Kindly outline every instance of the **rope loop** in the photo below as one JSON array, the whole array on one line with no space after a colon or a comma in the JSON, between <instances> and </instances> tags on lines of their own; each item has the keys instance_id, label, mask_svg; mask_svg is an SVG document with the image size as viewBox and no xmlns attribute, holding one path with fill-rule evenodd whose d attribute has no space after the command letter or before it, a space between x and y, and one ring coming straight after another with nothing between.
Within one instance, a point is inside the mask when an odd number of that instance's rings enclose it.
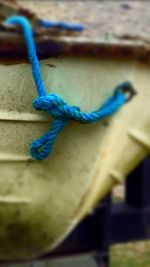
<instances>
[{"instance_id":1,"label":"rope loop","mask_svg":"<svg viewBox=\"0 0 150 267\"><path fill-rule=\"evenodd\" d=\"M33 102L33 107L37 110L43 110L53 117L53 122L52 120L51 126L48 132L37 140L33 141L30 147L30 153L32 157L37 160L42 160L47 158L51 153L53 149L53 146L59 134L67 124L68 124L69 120L75 120L82 123L93 123L111 115L119 110L127 101L126 95L124 89L127 91L127 84L128 88L132 89L132 85L128 82L125 82L121 84L114 89L114 94L100 107L95 111L89 113L81 112L80 107L72 106L68 105L62 98L55 94L47 94L42 78L41 73L39 62L37 56L36 49L31 26L29 22L25 17L21 16L12 16L6 20L6 23L11 24L15 24L19 25L22 29L27 48L28 54L29 59L32 67L32 73L35 83L37 90L38 96ZM133 92L131 89L132 95L133 97ZM50 24L47 26L51 26Z\"/></svg>"},{"instance_id":2,"label":"rope loop","mask_svg":"<svg viewBox=\"0 0 150 267\"><path fill-rule=\"evenodd\" d=\"M52 121L50 130L44 135L42 136L38 139L34 141L30 144L30 153L34 159L39 160L43 160L50 155L53 149L53 146L58 135L62 130L68 122L68 120L66 119L56 119L56 118Z\"/></svg>"}]
</instances>

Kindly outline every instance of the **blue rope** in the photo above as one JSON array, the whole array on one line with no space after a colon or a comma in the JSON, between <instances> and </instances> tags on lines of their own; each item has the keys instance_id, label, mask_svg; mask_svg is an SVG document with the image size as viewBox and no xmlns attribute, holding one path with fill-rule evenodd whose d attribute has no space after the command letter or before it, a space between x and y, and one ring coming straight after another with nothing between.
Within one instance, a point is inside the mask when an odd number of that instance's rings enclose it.
<instances>
[{"instance_id":1,"label":"blue rope","mask_svg":"<svg viewBox=\"0 0 150 267\"><path fill-rule=\"evenodd\" d=\"M37 57L35 45L31 26L29 22L25 17L19 16L12 16L7 19L5 23L12 24L17 24L21 26L26 44L29 58L32 68L32 72L34 80L36 85L38 96L33 102L34 108L38 110L44 110L48 112L54 119L48 132L37 140L33 141L30 147L30 153L33 158L37 160L43 160L51 154L55 141L58 135L71 119L84 123L92 123L111 115L115 112L119 110L126 102L126 98L125 94L121 90L122 88L127 86L126 82L119 85L115 90L114 95L109 98L99 109L93 112L89 113L82 112L79 107L70 106L61 98L55 94L47 94L45 87L43 83L40 68L39 62Z\"/></svg>"},{"instance_id":2,"label":"blue rope","mask_svg":"<svg viewBox=\"0 0 150 267\"><path fill-rule=\"evenodd\" d=\"M51 28L53 27L62 29L67 30L82 32L84 29L83 25L78 23L68 23L61 21L57 22L46 20L41 19L39 23L41 27L47 28Z\"/></svg>"}]
</instances>

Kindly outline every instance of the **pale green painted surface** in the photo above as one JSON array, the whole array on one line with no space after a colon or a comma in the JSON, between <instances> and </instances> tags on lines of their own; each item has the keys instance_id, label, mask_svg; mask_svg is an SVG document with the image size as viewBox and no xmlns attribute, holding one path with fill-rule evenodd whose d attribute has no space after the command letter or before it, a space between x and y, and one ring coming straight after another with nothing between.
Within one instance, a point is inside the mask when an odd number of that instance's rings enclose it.
<instances>
[{"instance_id":1,"label":"pale green painted surface","mask_svg":"<svg viewBox=\"0 0 150 267\"><path fill-rule=\"evenodd\" d=\"M21 264L17 264L1 265L1 267L97 267L96 262L95 264L94 258L93 258L89 256L76 256L74 257L69 257L58 259L49 260L43 261L36 261L32 263Z\"/></svg>"}]
</instances>

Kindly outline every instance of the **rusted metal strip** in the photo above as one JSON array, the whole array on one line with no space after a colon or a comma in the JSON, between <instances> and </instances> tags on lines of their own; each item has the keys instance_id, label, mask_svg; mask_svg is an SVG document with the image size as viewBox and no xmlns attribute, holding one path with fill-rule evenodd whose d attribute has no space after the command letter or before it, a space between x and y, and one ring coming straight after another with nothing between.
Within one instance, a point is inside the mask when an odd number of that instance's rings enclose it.
<instances>
[{"instance_id":1,"label":"rusted metal strip","mask_svg":"<svg viewBox=\"0 0 150 267\"><path fill-rule=\"evenodd\" d=\"M7 57L11 55L15 57L17 56L22 57L26 55L26 51L24 43L19 27L9 26L3 23L6 17L13 14L24 15L29 19L33 26L35 31L35 37L39 56L42 58L52 55L68 54L89 55L97 55L101 57L129 58L135 58L149 63L150 57L150 44L139 38L135 39L120 38L113 36L106 38L106 36L94 37L84 34L79 34L72 32L68 32L64 30L54 29L44 29L39 27L39 23L40 17L28 8L22 7L18 2L13 0L9 1L0 0L0 57L4 56Z\"/></svg>"},{"instance_id":2,"label":"rusted metal strip","mask_svg":"<svg viewBox=\"0 0 150 267\"><path fill-rule=\"evenodd\" d=\"M36 34L36 42L38 54L40 58L44 58L53 55L57 56L62 54L87 55L93 55L102 57L107 58L111 57L115 58L138 59L145 62L150 62L150 47L146 44L140 41L135 42L131 40L122 40L112 39L108 42L101 38L94 39L90 40L89 38L76 36L75 37L71 36L59 36L43 34L44 35ZM0 57L10 55L26 57L26 48L21 34L13 32L7 32L0 33Z\"/></svg>"}]
</instances>

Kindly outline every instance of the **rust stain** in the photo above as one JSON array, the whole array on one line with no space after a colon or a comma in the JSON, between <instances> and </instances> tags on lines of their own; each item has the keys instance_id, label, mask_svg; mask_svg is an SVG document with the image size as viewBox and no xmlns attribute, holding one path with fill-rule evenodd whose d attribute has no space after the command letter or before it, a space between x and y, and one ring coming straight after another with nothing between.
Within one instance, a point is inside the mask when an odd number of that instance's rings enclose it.
<instances>
[{"instance_id":1,"label":"rust stain","mask_svg":"<svg viewBox=\"0 0 150 267\"><path fill-rule=\"evenodd\" d=\"M45 65L51 68L53 67L56 68L56 65L50 63L48 64Z\"/></svg>"},{"instance_id":2,"label":"rust stain","mask_svg":"<svg viewBox=\"0 0 150 267\"><path fill-rule=\"evenodd\" d=\"M150 42L148 34L144 35L140 30L141 28L137 27L136 31L126 32L122 31L125 27L121 23L121 31L109 31L105 22L106 18L104 16L102 25L99 25L96 14L102 7L107 16L108 7L104 5L100 6L97 3L97 8L95 8L95 4L88 4L87 8L91 10L93 19L89 25L89 20L85 21L84 4L77 6L74 12L79 13L79 21L85 25L86 27L85 31L81 34L57 30L59 29L44 29L39 26L40 15L42 18L44 13L40 10L47 10L45 7L37 10L33 8L29 8L28 5L22 5L20 1L10 0L0 0L0 20L3 20L6 15L15 13L24 15L29 18L35 29L35 36L38 54L40 59L45 58L52 55L57 56L60 54L81 55L88 55L99 56L103 58L115 58L135 59L146 63L150 63ZM0 26L0 57L12 57L12 55L21 59L26 58L26 48L21 34L17 27L11 28L6 25L1 23ZM111 3L113 10L121 9L120 7ZM110 34L109 41L104 38L106 31ZM55 7L52 13L56 10L59 12L59 6ZM48 10L53 8L52 2L50 7L48 3ZM68 11L68 5L64 4L64 8ZM57 18L62 19L60 11ZM143 21L145 24L148 20L148 16ZM57 67L52 64L48 64L49 67ZM134 11L137 12L136 6ZM105 30L103 24L106 26ZM144 8L146 7L141 4Z\"/></svg>"}]
</instances>

